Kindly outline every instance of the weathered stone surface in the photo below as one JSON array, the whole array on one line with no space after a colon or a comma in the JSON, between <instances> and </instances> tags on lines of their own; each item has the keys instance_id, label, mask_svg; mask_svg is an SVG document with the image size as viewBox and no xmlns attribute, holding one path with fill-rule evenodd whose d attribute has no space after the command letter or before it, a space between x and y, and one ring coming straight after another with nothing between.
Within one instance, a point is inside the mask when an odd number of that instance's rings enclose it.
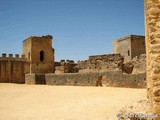
<instances>
[{"instance_id":1,"label":"weathered stone surface","mask_svg":"<svg viewBox=\"0 0 160 120\"><path fill-rule=\"evenodd\" d=\"M134 65L132 63L128 62L128 63L123 64L122 69L123 72L129 74L131 74L133 70Z\"/></svg>"},{"instance_id":2,"label":"weathered stone surface","mask_svg":"<svg viewBox=\"0 0 160 120\"><path fill-rule=\"evenodd\" d=\"M159 96L160 98L160 86L157 87L157 86L153 88L153 94L155 97Z\"/></svg>"},{"instance_id":3,"label":"weathered stone surface","mask_svg":"<svg viewBox=\"0 0 160 120\"><path fill-rule=\"evenodd\" d=\"M2 54L2 57L0 57L0 82L18 83L24 83L25 81L25 74L29 72L29 64L30 63L26 62L26 60L24 56L23 54L20 58L18 54L14 55L16 56L14 58L12 54L9 54L9 56L6 56L6 54Z\"/></svg>"},{"instance_id":4,"label":"weathered stone surface","mask_svg":"<svg viewBox=\"0 0 160 120\"><path fill-rule=\"evenodd\" d=\"M159 53L160 51L160 44L153 44L155 45L150 45L151 51L151 53Z\"/></svg>"},{"instance_id":5,"label":"weathered stone surface","mask_svg":"<svg viewBox=\"0 0 160 120\"><path fill-rule=\"evenodd\" d=\"M154 101L156 102L160 102L160 97L154 97Z\"/></svg>"},{"instance_id":6,"label":"weathered stone surface","mask_svg":"<svg viewBox=\"0 0 160 120\"><path fill-rule=\"evenodd\" d=\"M45 77L45 75L43 74L35 74L31 73L33 74L26 74L25 77L25 84L31 85L40 84L46 84Z\"/></svg>"},{"instance_id":7,"label":"weathered stone surface","mask_svg":"<svg viewBox=\"0 0 160 120\"><path fill-rule=\"evenodd\" d=\"M82 73L74 73L56 74L45 74L45 80L46 84L49 85L61 85L86 86L101 86L118 87L138 88L146 88L146 81L145 79L146 75L145 73L135 74L124 74L120 71L110 71L106 72L100 72ZM26 80L27 84L37 84L36 82L39 74L33 75L35 74L27 74L26 76ZM44 79L40 79L41 81L44 80ZM41 76L38 78L42 78Z\"/></svg>"},{"instance_id":8,"label":"weathered stone surface","mask_svg":"<svg viewBox=\"0 0 160 120\"><path fill-rule=\"evenodd\" d=\"M54 73L54 49L52 47L52 36L48 35L46 36L39 37L35 36L32 36L23 41L23 53L26 57L28 62L32 63L30 65L30 72L33 73Z\"/></svg>"},{"instance_id":9,"label":"weathered stone surface","mask_svg":"<svg viewBox=\"0 0 160 120\"><path fill-rule=\"evenodd\" d=\"M146 51L145 46L145 38L144 36L136 35L131 35L115 40L114 41L114 54L116 54L120 53L124 58L124 62L128 62L132 60L134 57L138 56L138 58L141 54L145 54L146 53L145 49Z\"/></svg>"},{"instance_id":10,"label":"weathered stone surface","mask_svg":"<svg viewBox=\"0 0 160 120\"><path fill-rule=\"evenodd\" d=\"M71 60L68 60L64 61L66 60L62 60L59 62L55 62L55 73L77 73L79 70L77 64L73 62L75 61Z\"/></svg>"},{"instance_id":11,"label":"weathered stone surface","mask_svg":"<svg viewBox=\"0 0 160 120\"><path fill-rule=\"evenodd\" d=\"M89 59L84 61L78 61L78 67L80 71L81 72L85 71L85 72L89 71L87 72L100 71L111 71L122 70L122 66L124 59L120 54L104 54L106 55L101 55L89 56Z\"/></svg>"},{"instance_id":12,"label":"weathered stone surface","mask_svg":"<svg viewBox=\"0 0 160 120\"><path fill-rule=\"evenodd\" d=\"M159 105L160 107L160 102L156 102L156 100L153 104L152 109L153 113L155 113L159 115L160 113L160 109ZM157 119L155 120L159 120L160 118L160 117Z\"/></svg>"},{"instance_id":13,"label":"weathered stone surface","mask_svg":"<svg viewBox=\"0 0 160 120\"><path fill-rule=\"evenodd\" d=\"M131 73L136 74L146 72L146 54L143 54L138 57L134 57L130 62L134 65L133 72Z\"/></svg>"},{"instance_id":14,"label":"weathered stone surface","mask_svg":"<svg viewBox=\"0 0 160 120\"><path fill-rule=\"evenodd\" d=\"M146 45L147 63L147 83L149 99L150 99L151 103L152 112L158 114L160 114L160 64L160 58L159 60L160 52L160 28L159 30L160 21L159 23L160 17L160 0L145 0L145 23ZM155 119L158 120L160 120L160 118Z\"/></svg>"},{"instance_id":15,"label":"weathered stone surface","mask_svg":"<svg viewBox=\"0 0 160 120\"><path fill-rule=\"evenodd\" d=\"M96 82L96 86L102 86L102 76L98 76L98 78Z\"/></svg>"}]
</instances>

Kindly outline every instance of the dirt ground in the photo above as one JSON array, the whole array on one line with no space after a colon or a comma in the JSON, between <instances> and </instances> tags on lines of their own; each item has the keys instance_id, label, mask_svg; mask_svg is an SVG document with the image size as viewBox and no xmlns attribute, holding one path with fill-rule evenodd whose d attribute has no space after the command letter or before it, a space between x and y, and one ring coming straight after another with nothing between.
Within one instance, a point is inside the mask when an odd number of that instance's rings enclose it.
<instances>
[{"instance_id":1,"label":"dirt ground","mask_svg":"<svg viewBox=\"0 0 160 120\"><path fill-rule=\"evenodd\" d=\"M144 89L116 88L108 87L86 87L64 86L58 86L36 85L28 85L12 84L8 84L0 83L0 120L110 120L117 120L116 115L121 108L130 103L141 100L146 99L146 90Z\"/></svg>"}]
</instances>

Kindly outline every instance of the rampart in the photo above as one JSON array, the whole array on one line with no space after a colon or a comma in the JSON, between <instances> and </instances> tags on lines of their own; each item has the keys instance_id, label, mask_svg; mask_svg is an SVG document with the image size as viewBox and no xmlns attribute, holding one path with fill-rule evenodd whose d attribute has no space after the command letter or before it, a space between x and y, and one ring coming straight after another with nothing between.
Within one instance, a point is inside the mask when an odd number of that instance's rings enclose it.
<instances>
[{"instance_id":1,"label":"rampart","mask_svg":"<svg viewBox=\"0 0 160 120\"><path fill-rule=\"evenodd\" d=\"M4 82L17 83L24 83L25 81L24 82L25 78L25 74L28 73L29 69L29 63L27 63L24 55L21 56L21 58L19 54L15 54L14 58L13 55L14 54L10 54L7 56L6 54L2 54L2 56L0 58L0 82Z\"/></svg>"}]
</instances>

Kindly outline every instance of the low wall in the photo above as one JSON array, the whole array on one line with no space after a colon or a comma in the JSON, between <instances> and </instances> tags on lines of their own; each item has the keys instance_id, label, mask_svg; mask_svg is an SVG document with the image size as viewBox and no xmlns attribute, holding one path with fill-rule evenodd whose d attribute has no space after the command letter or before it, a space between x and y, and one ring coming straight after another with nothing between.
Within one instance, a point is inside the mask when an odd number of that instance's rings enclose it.
<instances>
[{"instance_id":1,"label":"low wall","mask_svg":"<svg viewBox=\"0 0 160 120\"><path fill-rule=\"evenodd\" d=\"M102 76L102 84L103 86L116 87L122 87L139 88L145 88L146 86L146 75L145 73L133 74L123 74L122 72L118 71L110 71L108 72L103 72L99 73L101 72L83 73L74 73L56 74L52 73L48 74L45 74L45 83L48 85L62 85L79 86L96 86L97 81L99 76ZM33 77L33 73L32 76L32 78L30 74L27 74L25 80L26 80L26 84L34 84L38 83L36 82L35 81L39 81L42 76L38 79ZM37 73L36 76L38 76ZM32 81L34 81L35 82L31 82ZM42 82L37 82L40 83Z\"/></svg>"},{"instance_id":2,"label":"low wall","mask_svg":"<svg viewBox=\"0 0 160 120\"><path fill-rule=\"evenodd\" d=\"M46 84L45 77L45 75L43 74L26 74L25 77L25 83L27 84L31 84L29 85L34 84Z\"/></svg>"},{"instance_id":3,"label":"low wall","mask_svg":"<svg viewBox=\"0 0 160 120\"><path fill-rule=\"evenodd\" d=\"M107 72L103 77L103 85L104 85L112 87L121 87L136 88L146 88L146 73L130 74L123 73L123 74L120 72Z\"/></svg>"},{"instance_id":4,"label":"low wall","mask_svg":"<svg viewBox=\"0 0 160 120\"><path fill-rule=\"evenodd\" d=\"M51 85L66 85L81 86L95 86L96 84L97 79L99 78L97 77L101 75L98 73L69 73L67 74L46 74L45 76L46 80L46 84Z\"/></svg>"}]
</instances>

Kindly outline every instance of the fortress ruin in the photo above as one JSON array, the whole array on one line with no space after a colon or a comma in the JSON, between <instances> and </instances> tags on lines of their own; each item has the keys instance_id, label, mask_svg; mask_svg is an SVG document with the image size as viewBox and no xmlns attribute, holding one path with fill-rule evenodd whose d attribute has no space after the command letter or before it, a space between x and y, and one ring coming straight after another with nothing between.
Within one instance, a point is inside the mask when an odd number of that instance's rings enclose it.
<instances>
[{"instance_id":1,"label":"fortress ruin","mask_svg":"<svg viewBox=\"0 0 160 120\"><path fill-rule=\"evenodd\" d=\"M55 62L54 52L54 48L52 48L52 38L51 34L50 35L40 37L36 36L32 36L28 38L23 41L23 54L21 58L16 54L14 58L13 55L9 54L8 58L4 53L0 59L0 82L20 83L33 84L37 84L60 85L68 85L97 86L98 78L102 78L101 83L104 86L131 87L138 88L146 88L145 61L145 47L144 36L131 35L123 38L117 39L114 43L114 53L112 54L95 55L89 56L88 60L79 61L76 63L72 60L62 60L59 62ZM130 56L126 56L128 53L128 49L131 51ZM141 53L136 51L140 49ZM125 51L119 50L124 48ZM136 46L136 49L131 48ZM127 42L127 47L125 46Z\"/></svg>"},{"instance_id":2,"label":"fortress ruin","mask_svg":"<svg viewBox=\"0 0 160 120\"><path fill-rule=\"evenodd\" d=\"M114 54L109 54L89 56L88 60L79 61L76 63L72 60L62 60L59 62L55 62L54 57L54 50L52 47L52 36L49 35L40 37L32 36L27 39L23 41L23 55L18 55L17 53L14 57L12 54L7 55L3 53L0 59L0 82L17 83L36 84L59 85L63 85L96 86L101 85L105 86L128 87L141 88L145 88L147 82L147 89L150 105L152 109L152 113L160 115L160 64L159 66L160 60L160 21L160 0L144 0L145 10L145 39L144 36L131 35L118 39L114 41ZM156 120L160 120L160 118L156 118Z\"/></svg>"}]
</instances>

